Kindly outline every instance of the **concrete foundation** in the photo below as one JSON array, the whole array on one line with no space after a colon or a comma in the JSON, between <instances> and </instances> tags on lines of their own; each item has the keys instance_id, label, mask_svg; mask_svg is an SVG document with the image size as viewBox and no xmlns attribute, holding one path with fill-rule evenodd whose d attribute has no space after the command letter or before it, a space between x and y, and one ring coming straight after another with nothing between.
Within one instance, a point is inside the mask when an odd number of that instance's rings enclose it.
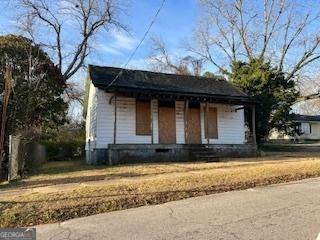
<instances>
[{"instance_id":1,"label":"concrete foundation","mask_svg":"<svg viewBox=\"0 0 320 240\"><path fill-rule=\"evenodd\" d=\"M198 161L215 161L223 157L248 157L257 155L257 149L256 145L250 144L223 144L201 145L173 144L166 145L158 144L110 144L108 149L95 149L92 151L87 151L87 162L94 165L103 164L113 165L115 164L132 163L155 162L175 162Z\"/></svg>"},{"instance_id":2,"label":"concrete foundation","mask_svg":"<svg viewBox=\"0 0 320 240\"><path fill-rule=\"evenodd\" d=\"M91 165L97 165L108 164L108 149L93 149L92 151L88 150L86 150L86 162Z\"/></svg>"}]
</instances>

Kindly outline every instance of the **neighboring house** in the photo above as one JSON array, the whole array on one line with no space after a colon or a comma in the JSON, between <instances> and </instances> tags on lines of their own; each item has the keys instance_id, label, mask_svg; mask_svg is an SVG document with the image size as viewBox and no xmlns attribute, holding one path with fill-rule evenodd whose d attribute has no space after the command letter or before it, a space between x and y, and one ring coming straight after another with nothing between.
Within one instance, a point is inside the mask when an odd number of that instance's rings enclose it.
<instances>
[{"instance_id":1,"label":"neighboring house","mask_svg":"<svg viewBox=\"0 0 320 240\"><path fill-rule=\"evenodd\" d=\"M320 115L307 115L295 114L294 116L294 120L297 124L297 127L300 133L301 134L297 134L294 136L290 136L283 134L282 134L275 130L271 132L269 139L299 139L320 140Z\"/></svg>"},{"instance_id":2,"label":"neighboring house","mask_svg":"<svg viewBox=\"0 0 320 240\"><path fill-rule=\"evenodd\" d=\"M250 106L254 111L254 105L247 95L231 85L223 78L210 79L203 77L179 75L136 70L131 70L109 67L102 67L89 65L90 84L86 125L86 144L87 162L91 164L106 163L111 164L129 162L164 161L179 161L198 160L223 156L247 156L256 154L255 133L251 134L252 143L248 143L245 138L244 106Z\"/></svg>"},{"instance_id":3,"label":"neighboring house","mask_svg":"<svg viewBox=\"0 0 320 240\"><path fill-rule=\"evenodd\" d=\"M313 116L309 115L295 115L295 121L299 123L298 127L301 134L302 135L298 136L298 139L320 139L320 115Z\"/></svg>"}]
</instances>

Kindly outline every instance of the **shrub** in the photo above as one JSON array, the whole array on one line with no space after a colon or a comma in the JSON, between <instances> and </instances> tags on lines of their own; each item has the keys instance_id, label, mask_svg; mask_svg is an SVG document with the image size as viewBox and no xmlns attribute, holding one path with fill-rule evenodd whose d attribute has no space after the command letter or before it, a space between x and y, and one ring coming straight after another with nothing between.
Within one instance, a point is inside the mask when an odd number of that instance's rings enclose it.
<instances>
[{"instance_id":1,"label":"shrub","mask_svg":"<svg viewBox=\"0 0 320 240\"><path fill-rule=\"evenodd\" d=\"M46 147L46 151L48 160L63 160L72 159L80 157L84 155L85 137L85 133L83 128L64 127L57 130L44 134L41 138L41 143Z\"/></svg>"}]
</instances>

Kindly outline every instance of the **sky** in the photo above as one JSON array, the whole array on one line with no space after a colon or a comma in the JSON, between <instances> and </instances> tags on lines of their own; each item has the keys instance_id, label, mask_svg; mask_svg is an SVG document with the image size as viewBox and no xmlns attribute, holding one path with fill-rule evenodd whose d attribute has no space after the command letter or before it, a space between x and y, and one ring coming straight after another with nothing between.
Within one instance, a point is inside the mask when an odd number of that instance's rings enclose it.
<instances>
[{"instance_id":1,"label":"sky","mask_svg":"<svg viewBox=\"0 0 320 240\"><path fill-rule=\"evenodd\" d=\"M104 65L122 67L126 63L129 56L134 50L147 29L157 10L160 6L163 0L118 0L123 4L124 12L121 17L121 23L125 24L129 29L129 33L121 31L112 30L108 32L103 31L94 38L94 50L90 56L86 59L86 64ZM197 28L197 23L200 17L200 12L198 0L166 0L162 9L148 35L133 58L128 65L129 68L146 69L151 68L146 59L151 54L151 43L150 38L155 37L159 37L163 39L170 54L183 52L182 42L192 42L193 29ZM17 15L17 7L13 4L2 4L2 10L0 16L0 34L17 33L16 23L13 17ZM74 24L73 19L66 19L63 26L66 26L64 34L67 40L65 44L70 47L75 46L74 42L77 40L77 35L73 29ZM313 9L319 11L319 0L308 0L308 10ZM85 72L81 72L73 78L82 86ZM252 1L254 8L260 8L262 1ZM0 2L18 2L21 0L0 0ZM63 2L63 0L51 1L54 3ZM47 34L43 33L41 37L46 38ZM299 3L303 0L291 0ZM318 25L316 28L310 30L318 31ZM205 66L210 72L210 66ZM306 10L300 7L301 12ZM295 58L294 52L291 59ZM219 60L223 58L219 57Z\"/></svg>"},{"instance_id":2,"label":"sky","mask_svg":"<svg viewBox=\"0 0 320 240\"><path fill-rule=\"evenodd\" d=\"M161 5L162 0L127 0L123 2L124 13L121 18L121 22L128 27L129 32L112 30L109 32L104 32L96 36L94 41L94 52L88 58L86 64L107 65L122 67L125 64L129 56L136 47L147 29L156 12ZM194 24L198 17L198 5L197 0L166 0L165 4L146 38L128 65L130 68L149 69L144 59L149 56L151 49L151 42L150 38L155 37L160 37L165 41L169 51L175 51L181 47L181 42L192 36L192 31ZM0 16L0 34L19 33L15 25L15 20L12 16L16 16L16 8L12 5L8 4Z\"/></svg>"},{"instance_id":3,"label":"sky","mask_svg":"<svg viewBox=\"0 0 320 240\"><path fill-rule=\"evenodd\" d=\"M123 17L123 22L129 26L130 35L123 32L117 32L108 36L99 36L98 43L97 43L101 51L97 51L95 55L90 57L90 63L94 64L105 65L122 66L127 61L128 57L137 45L146 31L158 8L161 6L162 0L141 0L132 2L127 7L127 16ZM160 37L165 41L169 51L175 51L181 47L181 42L187 38L191 37L194 24L198 16L198 6L196 0L167 0L144 42L137 52L133 59L128 66L132 68L137 68L144 69L148 68L145 58L150 54L151 48L151 42L150 38L155 37Z\"/></svg>"},{"instance_id":4,"label":"sky","mask_svg":"<svg viewBox=\"0 0 320 240\"><path fill-rule=\"evenodd\" d=\"M137 46L146 31L159 7L161 6L162 0L117 0L123 2L124 13L120 16L121 23L125 24L129 29L129 33L124 31L112 30L108 32L104 31L95 36L94 43L94 50L87 58L85 64L90 64L108 66L123 67L130 55ZM158 37L163 39L170 54L177 54L184 55L183 42L192 42L193 30L197 27L197 23L200 19L200 12L198 0L166 0L162 9L146 38L130 62L127 67L137 69L150 69L150 64L147 59L151 52L151 37ZM12 17L17 15L17 8L12 4L2 4L2 10L0 16L0 34L15 34L19 33L16 25L16 20ZM64 34L66 47L74 47L73 43L77 41L77 35L74 31L74 19L69 18L64 21L66 28ZM82 70L73 77L73 81L83 88L86 71ZM319 11L319 0L308 0L308 11ZM291 54L291 59L295 60L298 52L304 49L298 49ZM259 9L261 2L252 0L254 7ZM79 114L82 110L77 106L70 108ZM318 25L314 25L309 31L318 31ZM306 9L300 7L296 17L299 18L299 10L302 14ZM214 71L210 65L205 65L205 70ZM12 2L21 0L0 0L0 2ZM47 34L44 32L41 37L47 38ZM300 0L295 0L299 4ZM223 59L219 56L219 60ZM60 1L53 2L53 4Z\"/></svg>"},{"instance_id":5,"label":"sky","mask_svg":"<svg viewBox=\"0 0 320 240\"><path fill-rule=\"evenodd\" d=\"M123 67L130 55L137 46L150 24L155 14L161 5L163 0L122 0L124 12L120 18L121 22L127 26L129 32L114 30L107 32L103 32L95 36L94 43L94 50L86 60L86 64L102 65L107 66ZM151 37L161 37L165 42L169 52L176 52L181 50L182 42L192 37L193 27L198 18L199 11L197 0L166 0L150 31L134 56L127 66L128 68L143 69L149 70L151 66L146 60L151 52ZM14 4L5 4L0 15L0 34L18 34L19 30L16 26L16 17L17 11ZM84 70L79 72L73 77L73 81L77 83L80 88L84 88L84 80L87 72ZM67 25L72 26L72 19L68 19L65 23L69 32L65 36L71 44L77 34L72 34L72 30ZM70 107L71 115L80 115L81 110L78 105ZM42 35L46 38L46 33Z\"/></svg>"}]
</instances>

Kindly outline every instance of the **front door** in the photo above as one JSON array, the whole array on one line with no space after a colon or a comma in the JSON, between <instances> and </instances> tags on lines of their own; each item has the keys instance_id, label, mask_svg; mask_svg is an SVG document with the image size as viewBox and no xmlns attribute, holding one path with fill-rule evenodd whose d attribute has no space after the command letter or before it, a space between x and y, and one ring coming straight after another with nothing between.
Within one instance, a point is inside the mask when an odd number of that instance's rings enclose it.
<instances>
[{"instance_id":1,"label":"front door","mask_svg":"<svg viewBox=\"0 0 320 240\"><path fill-rule=\"evenodd\" d=\"M173 107L167 107L159 106L159 140L160 144L175 144L176 142L176 127L175 108Z\"/></svg>"},{"instance_id":2,"label":"front door","mask_svg":"<svg viewBox=\"0 0 320 240\"><path fill-rule=\"evenodd\" d=\"M200 107L193 107L195 108L190 108L187 110L186 119L185 129L186 133L186 144L201 144L201 133L200 114Z\"/></svg>"}]
</instances>

